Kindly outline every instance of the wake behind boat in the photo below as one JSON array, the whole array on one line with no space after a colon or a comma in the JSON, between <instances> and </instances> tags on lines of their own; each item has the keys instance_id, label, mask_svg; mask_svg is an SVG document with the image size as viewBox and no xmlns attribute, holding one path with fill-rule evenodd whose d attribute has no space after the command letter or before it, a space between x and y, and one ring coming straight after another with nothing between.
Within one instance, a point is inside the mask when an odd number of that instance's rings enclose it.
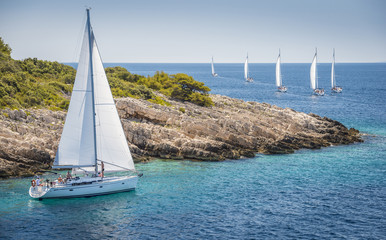
<instances>
[{"instance_id":1,"label":"wake behind boat","mask_svg":"<svg viewBox=\"0 0 386 240\"><path fill-rule=\"evenodd\" d=\"M333 93L341 93L343 89L342 87L338 86L336 86L335 73L335 49L333 49L333 59L331 69L331 84L332 88L331 89Z\"/></svg>"},{"instance_id":2,"label":"wake behind boat","mask_svg":"<svg viewBox=\"0 0 386 240\"><path fill-rule=\"evenodd\" d=\"M281 67L281 63L280 48L279 50L279 54L276 65L276 86L278 87L278 91L281 92L285 92L287 91L287 87L282 84Z\"/></svg>"},{"instance_id":3,"label":"wake behind boat","mask_svg":"<svg viewBox=\"0 0 386 240\"><path fill-rule=\"evenodd\" d=\"M312 90L313 88L313 93L314 95L323 96L324 94L324 89L322 88L318 88L318 82L317 65L317 49L316 49L314 57L311 65L310 72L310 83Z\"/></svg>"},{"instance_id":4,"label":"wake behind boat","mask_svg":"<svg viewBox=\"0 0 386 240\"><path fill-rule=\"evenodd\" d=\"M62 198L94 196L135 190L139 176L136 171L134 164L125 136L103 66L90 21L89 9L87 9L87 19L77 71L68 112L53 166L56 169L71 168L73 173L85 173L85 177L72 177L69 171L66 179L59 178L53 182L49 180L40 183L39 179L33 180L29 191L30 197L39 199L50 198ZM104 172L119 172L126 172L126 176L105 177Z\"/></svg>"}]
</instances>

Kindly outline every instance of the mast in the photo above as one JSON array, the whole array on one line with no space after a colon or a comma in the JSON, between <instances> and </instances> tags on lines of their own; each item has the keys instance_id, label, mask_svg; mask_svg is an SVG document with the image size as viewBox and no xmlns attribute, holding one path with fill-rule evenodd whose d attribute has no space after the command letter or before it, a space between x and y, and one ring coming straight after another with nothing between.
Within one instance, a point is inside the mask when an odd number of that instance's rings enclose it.
<instances>
[{"instance_id":1,"label":"mast","mask_svg":"<svg viewBox=\"0 0 386 240\"><path fill-rule=\"evenodd\" d=\"M93 61L92 51L93 49L93 41L91 31L90 15L89 12L90 8L88 8L86 9L87 13L87 25L89 41L89 53L90 61L91 81L92 101L93 121L94 140L95 160L95 172L96 176L98 172L97 153L96 133L95 112L95 106L94 87L94 80Z\"/></svg>"},{"instance_id":2,"label":"mast","mask_svg":"<svg viewBox=\"0 0 386 240\"><path fill-rule=\"evenodd\" d=\"M247 55L244 67L244 71L245 79L247 80L249 76L248 61L248 52Z\"/></svg>"},{"instance_id":3,"label":"mast","mask_svg":"<svg viewBox=\"0 0 386 240\"><path fill-rule=\"evenodd\" d=\"M335 86L335 71L334 67L335 63L335 49L333 49L333 59L331 73L331 83L333 89Z\"/></svg>"},{"instance_id":4,"label":"mast","mask_svg":"<svg viewBox=\"0 0 386 240\"><path fill-rule=\"evenodd\" d=\"M315 55L315 75L316 89L318 89L318 79L317 64L317 48L314 50L316 50Z\"/></svg>"},{"instance_id":5,"label":"mast","mask_svg":"<svg viewBox=\"0 0 386 240\"><path fill-rule=\"evenodd\" d=\"M216 74L215 73L214 69L213 56L212 57L212 61L211 65L212 71L212 75Z\"/></svg>"},{"instance_id":6,"label":"mast","mask_svg":"<svg viewBox=\"0 0 386 240\"><path fill-rule=\"evenodd\" d=\"M279 54L280 62L279 63L280 67L279 65L280 70L279 74L280 82L280 88L283 84L282 83L281 68L281 60L280 47L279 50Z\"/></svg>"}]
</instances>

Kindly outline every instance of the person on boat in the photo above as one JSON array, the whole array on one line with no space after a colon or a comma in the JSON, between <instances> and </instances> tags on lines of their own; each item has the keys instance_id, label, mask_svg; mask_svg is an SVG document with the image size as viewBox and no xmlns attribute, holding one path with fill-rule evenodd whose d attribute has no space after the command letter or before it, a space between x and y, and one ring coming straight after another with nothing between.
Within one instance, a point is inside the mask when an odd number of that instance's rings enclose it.
<instances>
[{"instance_id":1,"label":"person on boat","mask_svg":"<svg viewBox=\"0 0 386 240\"><path fill-rule=\"evenodd\" d=\"M58 183L61 183L59 184L63 183L63 180L60 174L58 178Z\"/></svg>"},{"instance_id":2,"label":"person on boat","mask_svg":"<svg viewBox=\"0 0 386 240\"><path fill-rule=\"evenodd\" d=\"M70 172L68 171L66 176L67 180L72 178L72 176Z\"/></svg>"},{"instance_id":3,"label":"person on boat","mask_svg":"<svg viewBox=\"0 0 386 240\"><path fill-rule=\"evenodd\" d=\"M104 164L102 160L101 165L102 171L101 174L102 179L104 176Z\"/></svg>"},{"instance_id":4,"label":"person on boat","mask_svg":"<svg viewBox=\"0 0 386 240\"><path fill-rule=\"evenodd\" d=\"M40 179L38 175L36 181L36 186L39 186L40 184Z\"/></svg>"}]
</instances>

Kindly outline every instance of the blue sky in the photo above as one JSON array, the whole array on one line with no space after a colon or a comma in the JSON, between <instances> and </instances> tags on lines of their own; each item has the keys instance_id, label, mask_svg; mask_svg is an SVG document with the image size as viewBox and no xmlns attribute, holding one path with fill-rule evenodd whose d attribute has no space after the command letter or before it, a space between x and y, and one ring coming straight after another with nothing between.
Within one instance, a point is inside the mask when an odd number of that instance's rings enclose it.
<instances>
[{"instance_id":1,"label":"blue sky","mask_svg":"<svg viewBox=\"0 0 386 240\"><path fill-rule=\"evenodd\" d=\"M247 51L251 62L260 63L275 62L280 47L282 55L282 62L311 62L316 46L320 62L331 62L332 48L336 47L336 62L386 62L386 0L325 0L321 1L307 0L274 0L270 1L250 0L196 0L192 1L178 0L112 0L108 1L98 0L50 0L0 0L0 35L13 49L12 55L16 60L31 57L62 62L77 62L85 19L85 6L91 6L91 20L101 54L104 62L183 62L190 63L209 62L213 54L215 62L243 62Z\"/></svg>"}]
</instances>

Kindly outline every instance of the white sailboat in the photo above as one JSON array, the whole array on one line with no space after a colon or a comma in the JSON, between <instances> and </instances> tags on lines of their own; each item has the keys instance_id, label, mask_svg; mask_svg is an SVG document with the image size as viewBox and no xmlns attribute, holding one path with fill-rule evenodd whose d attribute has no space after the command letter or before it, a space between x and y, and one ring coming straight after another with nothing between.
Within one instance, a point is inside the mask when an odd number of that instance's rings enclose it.
<instances>
[{"instance_id":1,"label":"white sailboat","mask_svg":"<svg viewBox=\"0 0 386 240\"><path fill-rule=\"evenodd\" d=\"M69 177L65 180L60 178L54 181L48 181L38 185L33 179L29 192L31 197L40 199L51 198L58 198L81 197L101 195L134 190L136 187L139 176L136 171L134 164L111 92L106 76L90 22L89 8L87 11L87 19L77 72L67 116L54 162L53 169L69 168L73 169L73 173L85 172L85 177ZM126 171L125 176L104 177L104 172L117 172Z\"/></svg>"},{"instance_id":2,"label":"white sailboat","mask_svg":"<svg viewBox=\"0 0 386 240\"><path fill-rule=\"evenodd\" d=\"M332 92L337 93L341 93L343 89L341 88L343 87L337 86L336 87L335 72L335 49L333 49L333 58L331 70L331 85L332 89L331 87Z\"/></svg>"},{"instance_id":3,"label":"white sailboat","mask_svg":"<svg viewBox=\"0 0 386 240\"><path fill-rule=\"evenodd\" d=\"M324 94L324 89L322 88L318 88L318 82L317 65L317 48L311 65L310 72L310 83L311 87L313 90L313 94L321 96L325 95Z\"/></svg>"},{"instance_id":4,"label":"white sailboat","mask_svg":"<svg viewBox=\"0 0 386 240\"><path fill-rule=\"evenodd\" d=\"M279 51L279 55L277 59L276 68L276 86L278 87L278 91L281 92L285 92L287 91L287 87L282 84L281 67L281 63L280 48Z\"/></svg>"},{"instance_id":5,"label":"white sailboat","mask_svg":"<svg viewBox=\"0 0 386 240\"><path fill-rule=\"evenodd\" d=\"M253 82L253 78L249 76L249 72L248 57L248 53L247 55L244 66L244 77L247 82Z\"/></svg>"},{"instance_id":6,"label":"white sailboat","mask_svg":"<svg viewBox=\"0 0 386 240\"><path fill-rule=\"evenodd\" d=\"M212 55L212 60L211 64L212 74L213 77L217 77L218 75L219 74L215 73L214 66L213 57Z\"/></svg>"}]
</instances>

